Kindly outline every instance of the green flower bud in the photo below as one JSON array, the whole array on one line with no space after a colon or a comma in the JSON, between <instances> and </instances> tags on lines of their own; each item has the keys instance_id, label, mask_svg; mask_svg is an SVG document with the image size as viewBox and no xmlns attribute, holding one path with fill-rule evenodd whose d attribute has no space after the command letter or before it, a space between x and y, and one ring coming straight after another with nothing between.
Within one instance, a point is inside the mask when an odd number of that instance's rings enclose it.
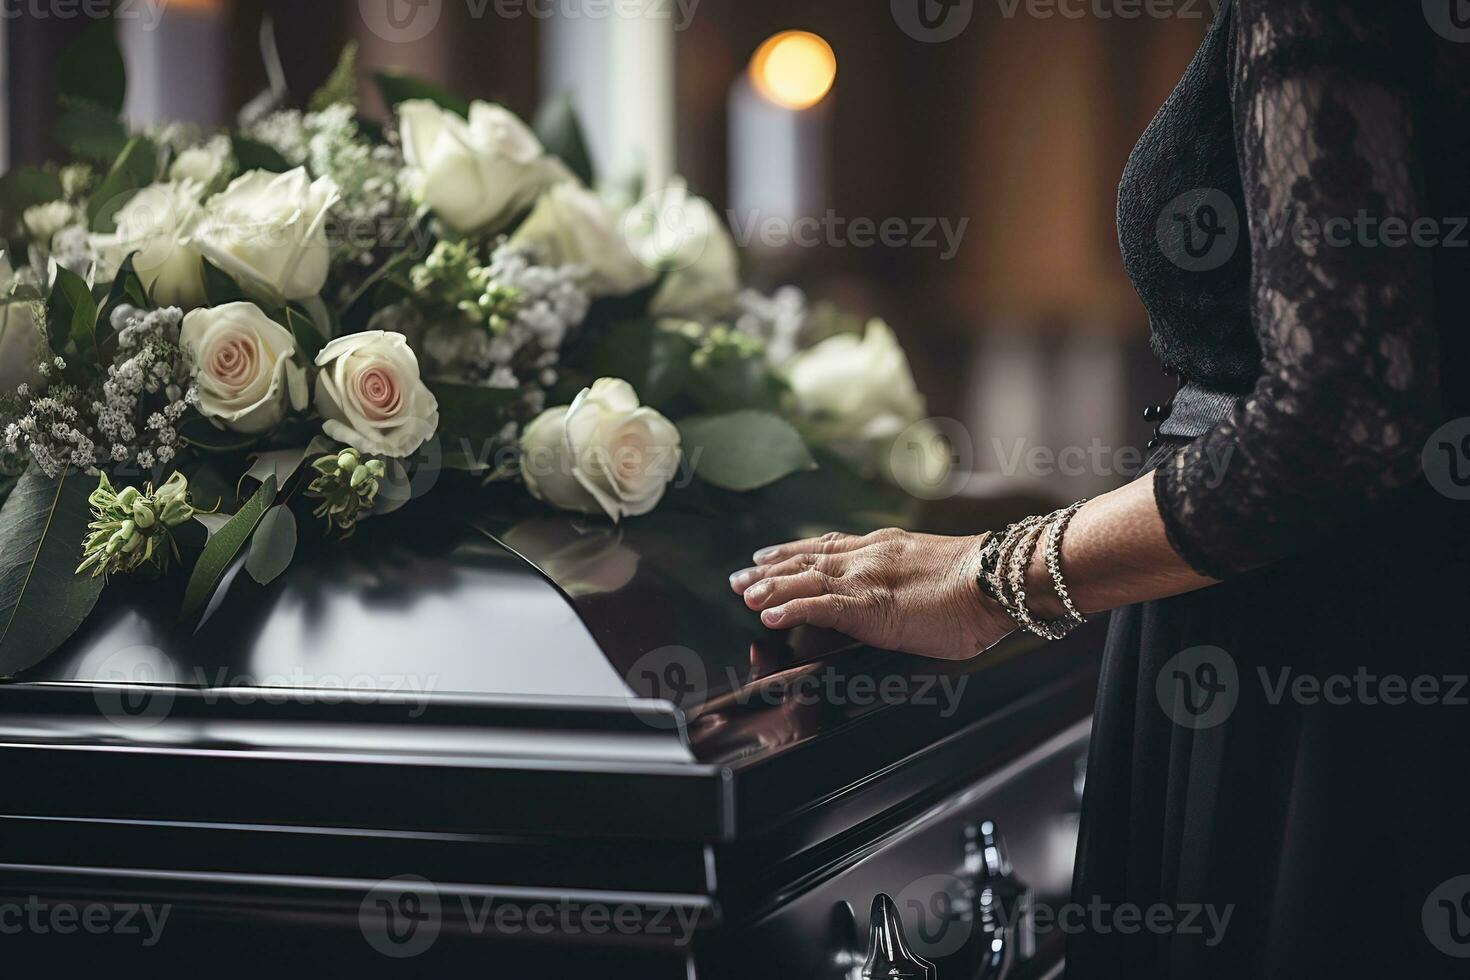
<instances>
[{"instance_id":1,"label":"green flower bud","mask_svg":"<svg viewBox=\"0 0 1470 980\"><path fill-rule=\"evenodd\" d=\"M160 517L164 525L169 528L177 527L193 519L196 513L195 508L181 500L174 500L165 505Z\"/></svg>"},{"instance_id":2,"label":"green flower bud","mask_svg":"<svg viewBox=\"0 0 1470 980\"><path fill-rule=\"evenodd\" d=\"M342 451L336 458L338 468L343 471L350 473L355 469L358 463L358 459L356 451L349 448Z\"/></svg>"}]
</instances>

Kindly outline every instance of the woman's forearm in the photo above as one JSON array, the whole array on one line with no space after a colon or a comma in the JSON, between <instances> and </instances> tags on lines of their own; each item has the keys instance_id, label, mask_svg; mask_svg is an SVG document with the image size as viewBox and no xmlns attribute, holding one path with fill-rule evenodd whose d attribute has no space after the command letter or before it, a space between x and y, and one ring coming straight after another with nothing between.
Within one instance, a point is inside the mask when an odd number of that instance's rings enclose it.
<instances>
[{"instance_id":1,"label":"woman's forearm","mask_svg":"<svg viewBox=\"0 0 1470 980\"><path fill-rule=\"evenodd\" d=\"M1213 585L1218 581L1196 573L1170 546L1154 497L1154 473L1150 474L1089 502L1075 515L1062 541L1061 568L1071 598L1084 614L1098 613L1126 605L1172 596ZM1027 575L1027 601L1034 615L1059 619L1065 611L1056 593L1041 548L1037 549Z\"/></svg>"}]
</instances>

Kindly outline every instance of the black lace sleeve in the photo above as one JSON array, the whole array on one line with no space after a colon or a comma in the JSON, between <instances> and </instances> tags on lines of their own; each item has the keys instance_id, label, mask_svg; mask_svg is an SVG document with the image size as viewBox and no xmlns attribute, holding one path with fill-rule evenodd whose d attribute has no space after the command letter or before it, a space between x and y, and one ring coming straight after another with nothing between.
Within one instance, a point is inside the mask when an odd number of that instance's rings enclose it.
<instances>
[{"instance_id":1,"label":"black lace sleeve","mask_svg":"<svg viewBox=\"0 0 1470 980\"><path fill-rule=\"evenodd\" d=\"M1415 97L1424 60L1420 5L1379 0L1237 0L1233 76L1237 151L1245 195L1251 252L1253 318L1263 355L1260 381L1229 418L1166 462L1155 479L1157 501L1174 548L1197 570L1219 579L1302 551L1417 477L1421 451L1439 396L1428 255L1409 233L1425 214L1416 146Z\"/></svg>"}]
</instances>

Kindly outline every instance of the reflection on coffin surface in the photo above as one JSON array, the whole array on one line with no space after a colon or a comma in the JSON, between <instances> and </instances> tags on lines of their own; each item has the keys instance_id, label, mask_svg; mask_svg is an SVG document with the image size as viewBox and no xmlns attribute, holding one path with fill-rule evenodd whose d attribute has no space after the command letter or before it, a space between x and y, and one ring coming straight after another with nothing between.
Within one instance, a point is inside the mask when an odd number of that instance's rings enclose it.
<instances>
[{"instance_id":1,"label":"reflection on coffin surface","mask_svg":"<svg viewBox=\"0 0 1470 980\"><path fill-rule=\"evenodd\" d=\"M1045 975L1058 961L1060 945L1025 928L1026 903L1066 894L1070 880L1077 796L1101 638L1093 627L1046 647L1019 636L969 663L935 663L859 647L836 634L767 632L726 584L754 546L833 527L854 531L901 521L942 531L991 527L1049 504L1029 499L954 500L901 514L876 497L839 513L817 474L770 489L739 513L687 498L620 529L506 500L491 519L391 518L344 544L310 549L269 588L236 576L196 633L181 632L157 584L117 582L92 622L59 653L0 691L0 748L9 788L0 807L0 903L167 910L161 930L31 931L17 938L55 954L104 947L109 955L231 956L286 963L328 960L374 971L408 956L424 968L498 965L498 976L861 977L878 896L909 951L944 978Z\"/></svg>"}]
</instances>

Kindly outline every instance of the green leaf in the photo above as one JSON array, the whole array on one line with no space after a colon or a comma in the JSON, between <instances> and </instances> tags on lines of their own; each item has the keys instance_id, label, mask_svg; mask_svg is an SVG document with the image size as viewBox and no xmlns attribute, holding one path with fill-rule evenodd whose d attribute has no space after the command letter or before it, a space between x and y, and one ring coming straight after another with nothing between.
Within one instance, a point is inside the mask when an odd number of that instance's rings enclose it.
<instances>
[{"instance_id":1,"label":"green leaf","mask_svg":"<svg viewBox=\"0 0 1470 980\"><path fill-rule=\"evenodd\" d=\"M659 330L653 336L645 384L637 390L643 403L653 406L663 405L682 392L688 383L691 373L691 359L695 346L690 339L672 331Z\"/></svg>"},{"instance_id":2,"label":"green leaf","mask_svg":"<svg viewBox=\"0 0 1470 980\"><path fill-rule=\"evenodd\" d=\"M226 572L253 533L267 510L274 501L277 492L276 479L272 475L233 517L211 537L194 568L186 588L181 617L185 621L191 620L201 612Z\"/></svg>"},{"instance_id":3,"label":"green leaf","mask_svg":"<svg viewBox=\"0 0 1470 980\"><path fill-rule=\"evenodd\" d=\"M310 316L293 306L288 306L286 312L288 326L296 341L300 352L308 363L314 361L317 355L325 345L327 341Z\"/></svg>"},{"instance_id":4,"label":"green leaf","mask_svg":"<svg viewBox=\"0 0 1470 980\"><path fill-rule=\"evenodd\" d=\"M440 416L439 432L443 437L455 436L478 440L489 439L504 425L508 408L515 403L518 393L515 389L496 389L470 385L435 382L427 385L438 401Z\"/></svg>"},{"instance_id":5,"label":"green leaf","mask_svg":"<svg viewBox=\"0 0 1470 980\"><path fill-rule=\"evenodd\" d=\"M254 170L262 170L274 173L284 173L293 169L292 165L273 147L265 143L238 135L233 138L232 145L233 154L242 173Z\"/></svg>"},{"instance_id":6,"label":"green leaf","mask_svg":"<svg viewBox=\"0 0 1470 980\"><path fill-rule=\"evenodd\" d=\"M758 353L742 356L731 354L715 358L714 362L691 368L690 393L706 412L721 413L747 409L773 411L780 406L784 385L770 370L763 355Z\"/></svg>"},{"instance_id":7,"label":"green leaf","mask_svg":"<svg viewBox=\"0 0 1470 980\"><path fill-rule=\"evenodd\" d=\"M103 588L103 579L74 573L81 558L81 547L91 515L88 498L97 480L70 472L53 481L33 466L21 477L0 512L0 676L9 677L39 662L68 639L90 614Z\"/></svg>"},{"instance_id":8,"label":"green leaf","mask_svg":"<svg viewBox=\"0 0 1470 980\"><path fill-rule=\"evenodd\" d=\"M53 136L57 142L75 156L104 164L111 164L125 148L130 138L125 127L114 111L88 103L79 103L62 112L53 130Z\"/></svg>"},{"instance_id":9,"label":"green leaf","mask_svg":"<svg viewBox=\"0 0 1470 980\"><path fill-rule=\"evenodd\" d=\"M98 312L96 303L85 281L79 276L64 267L57 266L55 283L46 304L46 316L48 340L52 350L59 355L65 353L69 341L75 342L79 351L85 351L89 346L95 355L95 336L93 332Z\"/></svg>"},{"instance_id":10,"label":"green leaf","mask_svg":"<svg viewBox=\"0 0 1470 980\"><path fill-rule=\"evenodd\" d=\"M203 259L203 277L208 305L214 307L248 300L247 296L234 279L207 259Z\"/></svg>"},{"instance_id":11,"label":"green leaf","mask_svg":"<svg viewBox=\"0 0 1470 980\"><path fill-rule=\"evenodd\" d=\"M469 108L468 102L425 81L394 71L375 72L374 78L385 104L394 111L401 102L417 99L425 99L461 116L468 118Z\"/></svg>"},{"instance_id":12,"label":"green leaf","mask_svg":"<svg viewBox=\"0 0 1470 980\"><path fill-rule=\"evenodd\" d=\"M270 509L261 520L252 538L245 565L246 570L259 585L267 585L287 569L293 559L297 542L297 524L293 512L286 505L278 505Z\"/></svg>"},{"instance_id":13,"label":"green leaf","mask_svg":"<svg viewBox=\"0 0 1470 980\"><path fill-rule=\"evenodd\" d=\"M98 21L86 29L76 41L58 59L56 74L57 94L64 105L86 102L111 111L114 116L122 112L127 86L126 69L116 34L114 20L107 18Z\"/></svg>"},{"instance_id":14,"label":"green leaf","mask_svg":"<svg viewBox=\"0 0 1470 980\"><path fill-rule=\"evenodd\" d=\"M211 452L233 452L248 448L258 442L258 436L221 429L202 416L192 413L176 427L180 437L190 446Z\"/></svg>"},{"instance_id":15,"label":"green leaf","mask_svg":"<svg viewBox=\"0 0 1470 980\"><path fill-rule=\"evenodd\" d=\"M114 310L121 305L129 305L140 308L148 308L151 304L145 287L135 270L134 261L137 252L126 256L115 275L105 299L98 309L94 330L99 346L103 345L112 335L111 317Z\"/></svg>"},{"instance_id":16,"label":"green leaf","mask_svg":"<svg viewBox=\"0 0 1470 980\"><path fill-rule=\"evenodd\" d=\"M742 492L766 486L798 471L814 469L816 465L799 433L781 417L767 412L747 410L722 415L691 417L679 424L683 453L699 476L716 486Z\"/></svg>"},{"instance_id":17,"label":"green leaf","mask_svg":"<svg viewBox=\"0 0 1470 980\"><path fill-rule=\"evenodd\" d=\"M153 182L158 170L158 153L155 144L146 137L138 136L128 141L107 175L98 186L89 201L87 213L93 231L107 234L116 230L115 215L138 190Z\"/></svg>"},{"instance_id":18,"label":"green leaf","mask_svg":"<svg viewBox=\"0 0 1470 980\"><path fill-rule=\"evenodd\" d=\"M358 53L359 47L357 41L349 41L343 48L334 69L322 86L312 97L308 107L310 111L318 112L340 103L347 103L356 106L358 102Z\"/></svg>"},{"instance_id":19,"label":"green leaf","mask_svg":"<svg viewBox=\"0 0 1470 980\"><path fill-rule=\"evenodd\" d=\"M595 170L585 137L570 94L563 93L549 98L538 111L533 128L546 150L558 157L589 187L595 185Z\"/></svg>"},{"instance_id":20,"label":"green leaf","mask_svg":"<svg viewBox=\"0 0 1470 980\"><path fill-rule=\"evenodd\" d=\"M53 172L32 166L23 166L11 170L0 177L0 236L15 244L30 238L23 222L23 214L27 208L59 199L64 195L59 176Z\"/></svg>"}]
</instances>

